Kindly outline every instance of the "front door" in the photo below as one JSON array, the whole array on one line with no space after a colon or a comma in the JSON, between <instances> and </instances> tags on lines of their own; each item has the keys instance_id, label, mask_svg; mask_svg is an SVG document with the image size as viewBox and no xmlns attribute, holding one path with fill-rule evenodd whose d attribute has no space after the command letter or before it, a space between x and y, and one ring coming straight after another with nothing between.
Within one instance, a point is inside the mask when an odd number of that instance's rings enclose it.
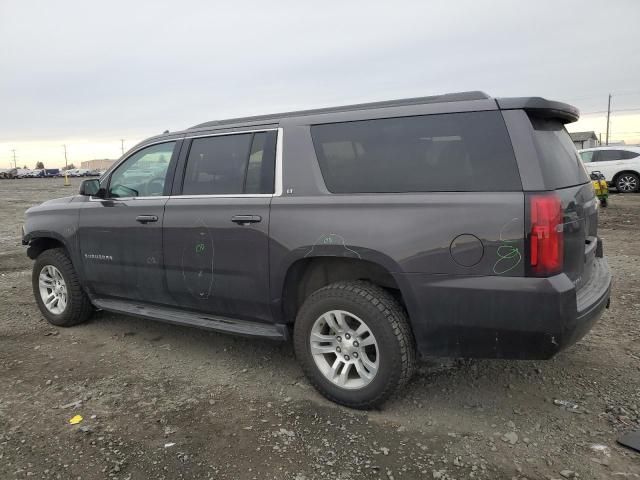
<instances>
[{"instance_id":1,"label":"front door","mask_svg":"<svg viewBox=\"0 0 640 480\"><path fill-rule=\"evenodd\" d=\"M236 318L269 322L271 318L269 295L268 255L269 243L268 231L271 198L274 191L274 177L277 130L215 135L193 139L185 148L188 152L178 167L173 194L166 205L164 223L164 254L167 285L173 304L180 307Z\"/></svg>"},{"instance_id":2,"label":"front door","mask_svg":"<svg viewBox=\"0 0 640 480\"><path fill-rule=\"evenodd\" d=\"M130 300L161 303L166 293L163 273L162 240L162 225L165 206L171 186L169 182L172 175L171 165L175 165L179 141L171 141L142 148L133 154L116 168L109 177L101 182L101 188L107 189L106 199L91 198L80 211L79 226L80 249L87 284L93 294L100 297L115 297Z\"/></svg>"}]
</instances>

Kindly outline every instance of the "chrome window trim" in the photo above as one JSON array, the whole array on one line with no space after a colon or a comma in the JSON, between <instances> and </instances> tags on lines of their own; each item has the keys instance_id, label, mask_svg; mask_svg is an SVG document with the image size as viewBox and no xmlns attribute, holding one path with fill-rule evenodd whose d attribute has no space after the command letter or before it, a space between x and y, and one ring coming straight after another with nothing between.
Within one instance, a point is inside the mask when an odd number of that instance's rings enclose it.
<instances>
[{"instance_id":1,"label":"chrome window trim","mask_svg":"<svg viewBox=\"0 0 640 480\"><path fill-rule=\"evenodd\" d=\"M282 196L283 186L283 128L278 128L273 128L235 131L189 136L168 140L164 140L146 144L137 149L125 158L121 160L109 171L109 175L119 167L126 160L141 150L147 147L163 143L175 142L189 139L228 135L273 131L277 131L275 168L274 181L274 194L215 194L154 196L107 198L103 199L90 196L90 201L123 201L142 200L165 199L188 199L211 198L270 198Z\"/></svg>"},{"instance_id":2,"label":"chrome window trim","mask_svg":"<svg viewBox=\"0 0 640 480\"><path fill-rule=\"evenodd\" d=\"M277 197L282 196L283 186L283 139L284 135L283 132L283 128L279 127L277 130L276 150L275 181L273 197Z\"/></svg>"},{"instance_id":3,"label":"chrome window trim","mask_svg":"<svg viewBox=\"0 0 640 480\"><path fill-rule=\"evenodd\" d=\"M204 138L209 137L231 135L253 133L257 133L269 131L278 131L282 129L278 128L257 128L259 129L247 130L238 130L230 131L219 133L204 133L200 135L193 135L182 137L185 139Z\"/></svg>"},{"instance_id":4,"label":"chrome window trim","mask_svg":"<svg viewBox=\"0 0 640 480\"><path fill-rule=\"evenodd\" d=\"M102 198L90 196L89 201L98 201L102 202L107 201L131 201L150 200L154 200L169 199L171 196L151 196L129 197L116 197Z\"/></svg>"},{"instance_id":5,"label":"chrome window trim","mask_svg":"<svg viewBox=\"0 0 640 480\"><path fill-rule=\"evenodd\" d=\"M184 137L179 137L172 139L167 139L150 143L145 144L136 149L132 151L127 153L126 157L124 156L115 163L101 176L97 179L100 181L104 178L111 176L114 171L123 163L137 153L145 148L156 145L164 143L176 142L180 141L184 139Z\"/></svg>"},{"instance_id":6,"label":"chrome window trim","mask_svg":"<svg viewBox=\"0 0 640 480\"><path fill-rule=\"evenodd\" d=\"M283 181L282 177L283 149L283 128L268 128L262 129L235 131L212 134L208 134L186 137L184 139L197 138L204 138L208 137L261 132L272 131L277 131L276 148L274 183L274 194L213 194L191 195L172 195L168 197L171 199L196 199L219 198L272 198L282 195Z\"/></svg>"},{"instance_id":7,"label":"chrome window trim","mask_svg":"<svg viewBox=\"0 0 640 480\"><path fill-rule=\"evenodd\" d=\"M218 198L272 198L275 194L204 194L200 195L176 195L168 197L173 200L186 199L195 199Z\"/></svg>"}]
</instances>

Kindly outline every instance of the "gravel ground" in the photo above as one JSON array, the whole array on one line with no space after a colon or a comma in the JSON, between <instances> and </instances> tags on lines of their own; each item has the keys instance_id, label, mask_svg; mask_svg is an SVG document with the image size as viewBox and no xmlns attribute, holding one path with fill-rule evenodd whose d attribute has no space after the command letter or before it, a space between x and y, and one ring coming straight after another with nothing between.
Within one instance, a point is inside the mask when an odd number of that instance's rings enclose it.
<instances>
[{"instance_id":1,"label":"gravel ground","mask_svg":"<svg viewBox=\"0 0 640 480\"><path fill-rule=\"evenodd\" d=\"M310 387L297 366L290 345L236 338L101 312L89 323L70 329L59 329L46 324L33 301L30 283L31 262L19 244L18 233L25 208L43 200L76 192L77 185L64 188L60 179L0 180L0 355L0 478L119 479L272 479L464 479L581 479L640 478L640 455L615 444L618 434L640 428L640 220L640 195L611 195L609 208L602 211L600 231L615 278L612 306L586 338L551 361L434 360L423 364L409 386L380 410L367 412L349 410L326 401ZM78 425L68 424L75 414L84 417Z\"/></svg>"}]
</instances>

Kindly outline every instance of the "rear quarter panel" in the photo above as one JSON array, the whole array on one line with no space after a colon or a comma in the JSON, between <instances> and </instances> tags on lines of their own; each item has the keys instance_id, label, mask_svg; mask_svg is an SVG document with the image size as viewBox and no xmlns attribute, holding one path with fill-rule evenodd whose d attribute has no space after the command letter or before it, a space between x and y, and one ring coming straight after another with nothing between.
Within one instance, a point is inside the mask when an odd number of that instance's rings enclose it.
<instances>
[{"instance_id":1,"label":"rear quarter panel","mask_svg":"<svg viewBox=\"0 0 640 480\"><path fill-rule=\"evenodd\" d=\"M307 120L303 126L293 119L290 126L284 122L283 168L283 194L273 198L271 206L270 235L270 291L276 317L288 268L300 259L325 256L361 259L379 264L394 276L404 295L413 296L415 289L402 287L416 274L426 275L438 280L463 276L486 276L515 277L524 275L524 197L522 192L441 192L410 194L331 194L326 188L317 162ZM419 304L411 298L404 298L413 322L425 322L423 310L412 307Z\"/></svg>"},{"instance_id":2,"label":"rear quarter panel","mask_svg":"<svg viewBox=\"0 0 640 480\"><path fill-rule=\"evenodd\" d=\"M272 201L270 232L271 293L275 302L279 300L288 268L299 259L324 256L362 259L379 264L393 274L399 284L409 278L406 274L419 273L441 278L449 276L473 276L492 275L508 277L524 275L524 225L523 194L519 192L487 193L449 193L365 195L325 195L297 197L277 197ZM405 299L410 310L411 299ZM416 322L424 319L412 318Z\"/></svg>"}]
</instances>

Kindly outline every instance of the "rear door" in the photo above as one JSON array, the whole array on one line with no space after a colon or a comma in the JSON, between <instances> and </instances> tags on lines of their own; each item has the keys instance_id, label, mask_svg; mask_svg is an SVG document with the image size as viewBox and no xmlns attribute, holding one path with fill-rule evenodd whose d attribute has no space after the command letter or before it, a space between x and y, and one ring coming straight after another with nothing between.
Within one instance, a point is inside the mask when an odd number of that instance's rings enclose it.
<instances>
[{"instance_id":1,"label":"rear door","mask_svg":"<svg viewBox=\"0 0 640 480\"><path fill-rule=\"evenodd\" d=\"M176 306L235 318L271 321L268 274L269 226L270 205L274 190L277 129L244 132L217 134L189 139L185 146L185 153L178 167L173 193L166 205L163 231L164 243L165 274L171 303Z\"/></svg>"}]
</instances>

